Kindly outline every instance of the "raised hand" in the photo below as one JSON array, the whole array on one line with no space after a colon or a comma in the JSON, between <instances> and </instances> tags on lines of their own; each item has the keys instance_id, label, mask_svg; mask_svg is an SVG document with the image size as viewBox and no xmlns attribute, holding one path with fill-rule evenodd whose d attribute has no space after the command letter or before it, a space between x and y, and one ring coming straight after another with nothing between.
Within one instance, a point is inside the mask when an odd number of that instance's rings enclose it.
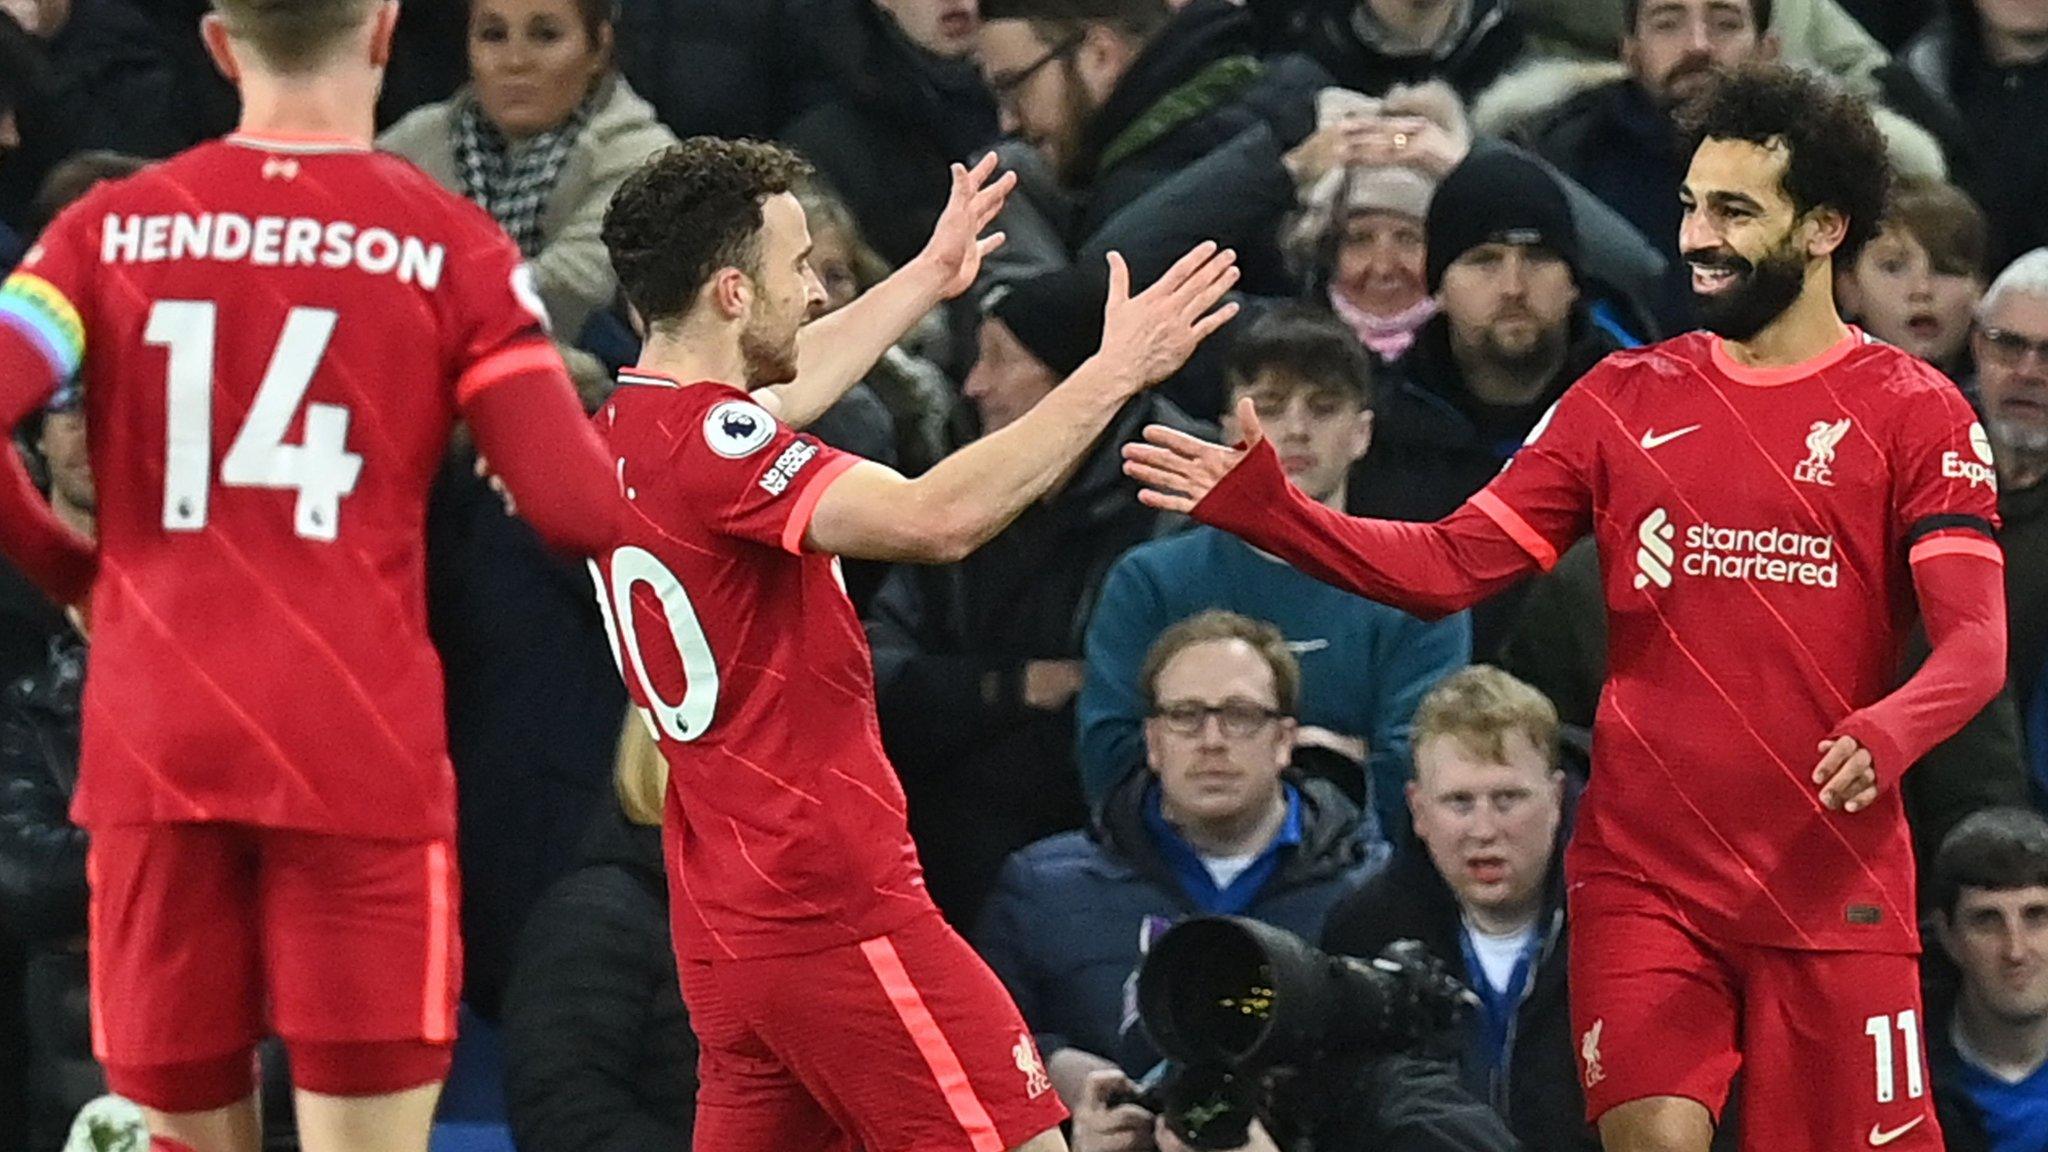
<instances>
[{"instance_id":1,"label":"raised hand","mask_svg":"<svg viewBox=\"0 0 2048 1152\"><path fill-rule=\"evenodd\" d=\"M1124 472L1144 486L1139 493L1141 502L1153 508L1187 514L1264 438L1251 398L1241 399L1237 415L1244 442L1235 448L1218 445L1162 425L1149 425L1144 431L1144 443L1127 443L1123 448Z\"/></svg>"},{"instance_id":2,"label":"raised hand","mask_svg":"<svg viewBox=\"0 0 2048 1152\"><path fill-rule=\"evenodd\" d=\"M958 163L951 165L952 191L927 244L915 259L928 264L939 277L941 299L951 299L971 287L979 273L983 259L1001 246L1006 236L999 231L984 237L980 234L1000 212L1016 182L1016 174L1008 171L996 178L997 156L992 152L970 169Z\"/></svg>"},{"instance_id":3,"label":"raised hand","mask_svg":"<svg viewBox=\"0 0 2048 1152\"><path fill-rule=\"evenodd\" d=\"M1200 342L1237 314L1237 303L1219 303L1239 278L1235 253L1206 240L1187 253L1141 294L1131 296L1129 268L1119 253L1109 253L1109 286L1100 356L1131 371L1140 387L1158 383L1180 368Z\"/></svg>"}]
</instances>

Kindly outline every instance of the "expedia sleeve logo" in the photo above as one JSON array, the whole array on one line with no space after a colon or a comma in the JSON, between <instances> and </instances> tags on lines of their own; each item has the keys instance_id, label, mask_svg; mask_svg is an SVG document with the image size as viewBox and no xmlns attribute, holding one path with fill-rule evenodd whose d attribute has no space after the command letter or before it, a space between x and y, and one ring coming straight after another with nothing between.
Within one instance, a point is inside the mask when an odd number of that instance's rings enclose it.
<instances>
[{"instance_id":1,"label":"expedia sleeve logo","mask_svg":"<svg viewBox=\"0 0 2048 1152\"><path fill-rule=\"evenodd\" d=\"M719 403L710 410L705 419L703 430L707 444L719 456L730 459L739 459L758 451L772 439L775 431L775 420L766 410L749 401L733 400Z\"/></svg>"},{"instance_id":2,"label":"expedia sleeve logo","mask_svg":"<svg viewBox=\"0 0 2048 1152\"><path fill-rule=\"evenodd\" d=\"M1961 453L1951 450L1943 454L1941 464L1942 475L1946 478L1966 480L1973 487L1982 484L1996 490L1996 475L1991 444L1982 423L1972 421L1969 432L1969 441L1975 460L1965 459Z\"/></svg>"}]
</instances>

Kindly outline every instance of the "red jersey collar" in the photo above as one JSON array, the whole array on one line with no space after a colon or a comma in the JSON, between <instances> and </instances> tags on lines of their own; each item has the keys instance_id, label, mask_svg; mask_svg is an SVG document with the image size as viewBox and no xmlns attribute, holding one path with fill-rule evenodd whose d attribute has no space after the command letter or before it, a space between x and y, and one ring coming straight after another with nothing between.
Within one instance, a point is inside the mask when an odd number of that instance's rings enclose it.
<instances>
[{"instance_id":1,"label":"red jersey collar","mask_svg":"<svg viewBox=\"0 0 2048 1152\"><path fill-rule=\"evenodd\" d=\"M1710 356L1714 367L1729 379L1739 384L1755 387L1777 387L1814 376L1840 362L1865 340L1864 334L1855 325L1849 325L1846 334L1832 346L1815 356L1794 364L1769 367L1745 366L1734 360L1726 350L1726 341L1719 337L1712 338Z\"/></svg>"},{"instance_id":2,"label":"red jersey collar","mask_svg":"<svg viewBox=\"0 0 2048 1152\"><path fill-rule=\"evenodd\" d=\"M262 133L238 131L224 138L228 143L266 151L302 154L371 152L373 148L370 142L347 137L314 134Z\"/></svg>"}]
</instances>

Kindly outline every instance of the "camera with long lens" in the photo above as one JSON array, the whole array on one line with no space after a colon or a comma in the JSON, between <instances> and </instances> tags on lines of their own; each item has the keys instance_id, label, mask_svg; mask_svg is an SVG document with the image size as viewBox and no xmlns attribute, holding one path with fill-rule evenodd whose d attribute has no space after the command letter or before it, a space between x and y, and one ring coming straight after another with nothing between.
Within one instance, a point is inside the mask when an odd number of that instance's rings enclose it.
<instances>
[{"instance_id":1,"label":"camera with long lens","mask_svg":"<svg viewBox=\"0 0 2048 1152\"><path fill-rule=\"evenodd\" d=\"M1205 917L1181 922L1154 943L1138 975L1138 1008L1145 1030L1167 1061L1161 1077L1149 1078L1134 1101L1163 1117L1174 1134L1193 1149L1218 1150L1241 1147L1254 1117L1278 1128L1274 1092L1326 1058L1414 1051L1456 1030L1477 999L1417 941L1398 941L1371 961L1329 956L1286 931L1242 917Z\"/></svg>"}]
</instances>

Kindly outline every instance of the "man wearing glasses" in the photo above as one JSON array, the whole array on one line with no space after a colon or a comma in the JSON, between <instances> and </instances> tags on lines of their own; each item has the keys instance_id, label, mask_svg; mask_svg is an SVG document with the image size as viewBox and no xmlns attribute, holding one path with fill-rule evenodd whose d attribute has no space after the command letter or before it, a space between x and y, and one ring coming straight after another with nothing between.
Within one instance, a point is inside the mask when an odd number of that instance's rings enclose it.
<instances>
[{"instance_id":1,"label":"man wearing glasses","mask_svg":"<svg viewBox=\"0 0 2048 1152\"><path fill-rule=\"evenodd\" d=\"M2048 805L2048 557L2048 449L2048 247L2021 255L1996 278L1979 305L1971 349L1978 369L1977 391L1997 472L2002 543L2007 552L2006 591L2008 608L2010 688L2024 718L2027 765L2037 804Z\"/></svg>"},{"instance_id":2,"label":"man wearing glasses","mask_svg":"<svg viewBox=\"0 0 2048 1152\"><path fill-rule=\"evenodd\" d=\"M1148 709L1144 730L1148 773L1135 773L1105 799L1092 830L1049 837L1011 857L984 911L975 944L1009 990L1036 1034L1055 1088L1074 1113L1074 1150L1153 1150L1153 1115L1135 1104L1109 1104L1158 1061L1136 1021L1135 974L1148 946L1173 923L1190 915L1247 915L1314 940L1330 907L1379 868L1388 850L1367 836L1357 808L1333 784L1290 774L1300 670L1277 628L1234 613L1209 610L1166 629L1147 656L1140 678Z\"/></svg>"},{"instance_id":3,"label":"man wearing glasses","mask_svg":"<svg viewBox=\"0 0 2048 1152\"><path fill-rule=\"evenodd\" d=\"M1117 210L1260 120L1243 98L1266 73L1258 58L1254 20L1241 6L1207 2L1178 8L1164 0L981 0L983 24L979 53L982 75L999 105L1004 132L1031 146L1075 201L1075 237L1088 236Z\"/></svg>"}]
</instances>

